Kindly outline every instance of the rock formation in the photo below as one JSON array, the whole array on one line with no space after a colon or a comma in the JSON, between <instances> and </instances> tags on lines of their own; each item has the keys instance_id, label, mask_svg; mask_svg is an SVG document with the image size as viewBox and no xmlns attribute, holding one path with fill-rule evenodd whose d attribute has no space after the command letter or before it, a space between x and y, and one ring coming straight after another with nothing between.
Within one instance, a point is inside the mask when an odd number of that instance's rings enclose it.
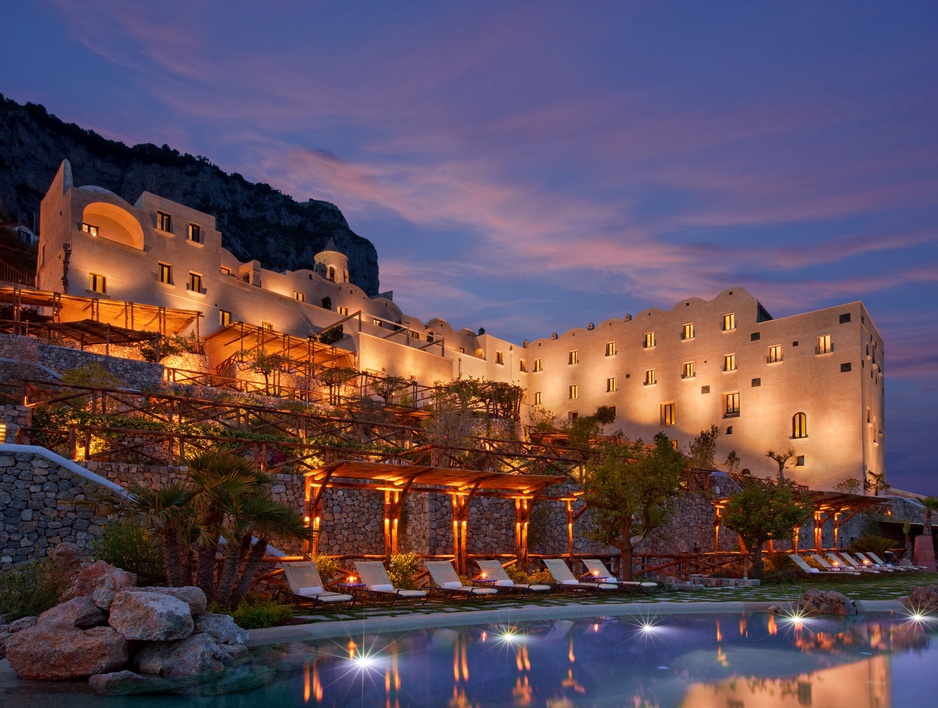
<instances>
[{"instance_id":1,"label":"rock formation","mask_svg":"<svg viewBox=\"0 0 938 708\"><path fill-rule=\"evenodd\" d=\"M144 190L215 216L223 245L242 261L257 259L266 267L277 270L312 268L314 255L324 248L330 236L349 259L350 280L373 297L379 293L377 253L371 242L353 232L339 209L328 202L313 200L301 203L265 184L250 183L238 174L227 174L204 158L149 144L129 147L50 116L42 106L31 104L22 106L0 95L0 200L12 220L33 228L39 213L39 203L64 158L70 160L76 185L102 186L133 204Z\"/></svg>"},{"instance_id":2,"label":"rock formation","mask_svg":"<svg viewBox=\"0 0 938 708\"><path fill-rule=\"evenodd\" d=\"M40 680L91 679L89 683L97 692L108 695L191 689L206 676L212 677L209 692L224 690L224 686L251 686L265 678L249 667L236 665L247 653L247 632L236 625L230 616L207 612L205 594L198 588L133 587L137 576L99 561L82 569L65 595L68 599L37 617L23 618L0 628L0 658L5 653L12 669L22 678Z\"/></svg>"}]
</instances>

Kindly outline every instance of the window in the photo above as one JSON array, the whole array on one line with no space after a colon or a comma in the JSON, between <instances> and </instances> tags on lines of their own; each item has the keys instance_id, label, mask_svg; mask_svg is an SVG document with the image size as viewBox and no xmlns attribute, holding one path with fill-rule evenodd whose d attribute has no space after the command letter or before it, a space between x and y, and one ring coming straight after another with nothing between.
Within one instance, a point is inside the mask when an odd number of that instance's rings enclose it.
<instances>
[{"instance_id":1,"label":"window","mask_svg":"<svg viewBox=\"0 0 938 708\"><path fill-rule=\"evenodd\" d=\"M734 371L737 367L735 354L729 354L724 356L723 369L724 372Z\"/></svg>"},{"instance_id":2,"label":"window","mask_svg":"<svg viewBox=\"0 0 938 708\"><path fill-rule=\"evenodd\" d=\"M349 312L348 308L343 306L337 306L336 309L337 313L343 316L348 316Z\"/></svg>"},{"instance_id":3,"label":"window","mask_svg":"<svg viewBox=\"0 0 938 708\"><path fill-rule=\"evenodd\" d=\"M329 281L335 282L336 276L336 271L334 267L330 266L328 269L327 273L327 277Z\"/></svg>"},{"instance_id":4,"label":"window","mask_svg":"<svg viewBox=\"0 0 938 708\"><path fill-rule=\"evenodd\" d=\"M161 211L157 211L157 215L156 228L162 231L172 233L172 225L171 216L167 213Z\"/></svg>"},{"instance_id":5,"label":"window","mask_svg":"<svg viewBox=\"0 0 938 708\"><path fill-rule=\"evenodd\" d=\"M841 324L850 323L851 321L851 314L849 313L844 313L839 316L839 323Z\"/></svg>"},{"instance_id":6,"label":"window","mask_svg":"<svg viewBox=\"0 0 938 708\"><path fill-rule=\"evenodd\" d=\"M539 391L534 393L534 405L538 406L543 404L542 403L542 392Z\"/></svg>"},{"instance_id":7,"label":"window","mask_svg":"<svg viewBox=\"0 0 938 708\"><path fill-rule=\"evenodd\" d=\"M676 421L675 412L675 404L671 402L660 404L660 421L661 425L669 426L674 425Z\"/></svg>"},{"instance_id":8,"label":"window","mask_svg":"<svg viewBox=\"0 0 938 708\"><path fill-rule=\"evenodd\" d=\"M725 393L723 397L724 407L724 417L734 417L739 415L740 411L740 397L739 392Z\"/></svg>"},{"instance_id":9,"label":"window","mask_svg":"<svg viewBox=\"0 0 938 708\"><path fill-rule=\"evenodd\" d=\"M427 343L432 343L436 340L434 340L434 335L432 332L428 332L426 338ZM346 313L347 315L347 310Z\"/></svg>"},{"instance_id":10,"label":"window","mask_svg":"<svg viewBox=\"0 0 938 708\"><path fill-rule=\"evenodd\" d=\"M643 348L653 348L656 344L655 334L652 330L652 332L648 332L644 334Z\"/></svg>"},{"instance_id":11,"label":"window","mask_svg":"<svg viewBox=\"0 0 938 708\"><path fill-rule=\"evenodd\" d=\"M226 266L220 266L220 270L221 274L226 275L232 275L232 272L230 268Z\"/></svg>"},{"instance_id":12,"label":"window","mask_svg":"<svg viewBox=\"0 0 938 708\"><path fill-rule=\"evenodd\" d=\"M91 236L95 237L98 236L98 227L84 222L81 222L81 231L87 233Z\"/></svg>"},{"instance_id":13,"label":"window","mask_svg":"<svg viewBox=\"0 0 938 708\"><path fill-rule=\"evenodd\" d=\"M710 392L710 385L706 385L701 387L701 394L709 394Z\"/></svg>"},{"instance_id":14,"label":"window","mask_svg":"<svg viewBox=\"0 0 938 708\"><path fill-rule=\"evenodd\" d=\"M796 467L805 466L805 457L804 455L800 455L796 457L795 465Z\"/></svg>"},{"instance_id":15,"label":"window","mask_svg":"<svg viewBox=\"0 0 938 708\"><path fill-rule=\"evenodd\" d=\"M160 262L158 265L158 272L159 282L166 284L172 284L172 265Z\"/></svg>"},{"instance_id":16,"label":"window","mask_svg":"<svg viewBox=\"0 0 938 708\"><path fill-rule=\"evenodd\" d=\"M197 293L202 293L202 276L196 273L190 272L187 285L187 290Z\"/></svg>"},{"instance_id":17,"label":"window","mask_svg":"<svg viewBox=\"0 0 938 708\"><path fill-rule=\"evenodd\" d=\"M527 373L527 367L526 360L521 359L523 360L519 360L519 368L520 372L525 373Z\"/></svg>"},{"instance_id":18,"label":"window","mask_svg":"<svg viewBox=\"0 0 938 708\"><path fill-rule=\"evenodd\" d=\"M792 419L792 438L803 438L807 437L807 423L806 414L802 412L797 412Z\"/></svg>"},{"instance_id":19,"label":"window","mask_svg":"<svg viewBox=\"0 0 938 708\"><path fill-rule=\"evenodd\" d=\"M89 286L89 290L97 293L106 294L107 290L106 285L106 277L100 274L90 273Z\"/></svg>"},{"instance_id":20,"label":"window","mask_svg":"<svg viewBox=\"0 0 938 708\"><path fill-rule=\"evenodd\" d=\"M273 327L271 323L266 322L262 322L261 324L261 328L265 330L273 330Z\"/></svg>"},{"instance_id":21,"label":"window","mask_svg":"<svg viewBox=\"0 0 938 708\"><path fill-rule=\"evenodd\" d=\"M695 332L693 323L688 323L683 325L682 332L681 340L689 340L695 338Z\"/></svg>"},{"instance_id":22,"label":"window","mask_svg":"<svg viewBox=\"0 0 938 708\"><path fill-rule=\"evenodd\" d=\"M759 341L761 338L761 333L759 332L753 332L755 333L751 333L750 338L751 341Z\"/></svg>"},{"instance_id":23,"label":"window","mask_svg":"<svg viewBox=\"0 0 938 708\"><path fill-rule=\"evenodd\" d=\"M577 411L572 411L568 413L568 418L569 422L573 423L574 422L579 418L579 415Z\"/></svg>"},{"instance_id":24,"label":"window","mask_svg":"<svg viewBox=\"0 0 938 708\"><path fill-rule=\"evenodd\" d=\"M691 379L695 377L695 362L685 362L683 365L681 379Z\"/></svg>"},{"instance_id":25,"label":"window","mask_svg":"<svg viewBox=\"0 0 938 708\"><path fill-rule=\"evenodd\" d=\"M381 320L377 318L373 318L373 325L378 327L382 327L382 320Z\"/></svg>"},{"instance_id":26,"label":"window","mask_svg":"<svg viewBox=\"0 0 938 708\"><path fill-rule=\"evenodd\" d=\"M782 361L782 350L781 345L771 345L768 349L767 363L777 363Z\"/></svg>"},{"instance_id":27,"label":"window","mask_svg":"<svg viewBox=\"0 0 938 708\"><path fill-rule=\"evenodd\" d=\"M608 406L606 407L609 412L610 415L613 420L617 417L617 411L616 406L612 405L614 406Z\"/></svg>"},{"instance_id":28,"label":"window","mask_svg":"<svg viewBox=\"0 0 938 708\"><path fill-rule=\"evenodd\" d=\"M534 363L533 372L537 373L543 371L542 359L538 358L539 359L535 359Z\"/></svg>"},{"instance_id":29,"label":"window","mask_svg":"<svg viewBox=\"0 0 938 708\"><path fill-rule=\"evenodd\" d=\"M504 353L501 351L496 351L496 364L503 365L504 365Z\"/></svg>"},{"instance_id":30,"label":"window","mask_svg":"<svg viewBox=\"0 0 938 708\"><path fill-rule=\"evenodd\" d=\"M734 313L724 314L723 318L722 331L731 331L736 329L736 322Z\"/></svg>"},{"instance_id":31,"label":"window","mask_svg":"<svg viewBox=\"0 0 938 708\"><path fill-rule=\"evenodd\" d=\"M654 369L650 369L645 371L644 380L644 385L648 386L656 384L656 377Z\"/></svg>"},{"instance_id":32,"label":"window","mask_svg":"<svg viewBox=\"0 0 938 708\"><path fill-rule=\"evenodd\" d=\"M202 243L203 241L202 233L201 228L198 224L190 223L189 222L187 230L187 239L192 242L197 243Z\"/></svg>"},{"instance_id":33,"label":"window","mask_svg":"<svg viewBox=\"0 0 938 708\"><path fill-rule=\"evenodd\" d=\"M459 353L464 354L466 353L466 351L465 347L461 346L458 348Z\"/></svg>"},{"instance_id":34,"label":"window","mask_svg":"<svg viewBox=\"0 0 938 708\"><path fill-rule=\"evenodd\" d=\"M231 312L226 310L220 309L219 312L219 326L226 326L231 324Z\"/></svg>"},{"instance_id":35,"label":"window","mask_svg":"<svg viewBox=\"0 0 938 708\"><path fill-rule=\"evenodd\" d=\"M578 399L578 385L574 384L569 386L569 399Z\"/></svg>"},{"instance_id":36,"label":"window","mask_svg":"<svg viewBox=\"0 0 938 708\"><path fill-rule=\"evenodd\" d=\"M416 339L420 340L420 333L415 330L409 330L409 334L410 338Z\"/></svg>"},{"instance_id":37,"label":"window","mask_svg":"<svg viewBox=\"0 0 938 708\"><path fill-rule=\"evenodd\" d=\"M305 293L297 292L299 291L294 291L294 299L300 302L304 302L306 301L306 297Z\"/></svg>"},{"instance_id":38,"label":"window","mask_svg":"<svg viewBox=\"0 0 938 708\"><path fill-rule=\"evenodd\" d=\"M754 387L760 387L761 385L761 378L752 378L751 381L751 386Z\"/></svg>"},{"instance_id":39,"label":"window","mask_svg":"<svg viewBox=\"0 0 938 708\"><path fill-rule=\"evenodd\" d=\"M617 377L609 377L606 381L606 392L617 392Z\"/></svg>"},{"instance_id":40,"label":"window","mask_svg":"<svg viewBox=\"0 0 938 708\"><path fill-rule=\"evenodd\" d=\"M572 350L569 352L568 363L570 365L579 364L578 350Z\"/></svg>"},{"instance_id":41,"label":"window","mask_svg":"<svg viewBox=\"0 0 938 708\"><path fill-rule=\"evenodd\" d=\"M609 357L611 356L615 356L617 353L616 345L614 341L605 343L605 356Z\"/></svg>"},{"instance_id":42,"label":"window","mask_svg":"<svg viewBox=\"0 0 938 708\"><path fill-rule=\"evenodd\" d=\"M823 354L830 353L832 349L831 337L828 333L828 335L817 336L817 341L816 354Z\"/></svg>"}]
</instances>

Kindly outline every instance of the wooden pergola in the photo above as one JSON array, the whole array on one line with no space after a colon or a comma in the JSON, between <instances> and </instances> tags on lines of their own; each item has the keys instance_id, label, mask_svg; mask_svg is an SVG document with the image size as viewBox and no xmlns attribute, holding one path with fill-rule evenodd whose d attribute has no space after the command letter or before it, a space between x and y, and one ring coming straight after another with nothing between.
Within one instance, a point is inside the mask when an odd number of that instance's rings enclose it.
<instances>
[{"instance_id":1,"label":"wooden pergola","mask_svg":"<svg viewBox=\"0 0 938 708\"><path fill-rule=\"evenodd\" d=\"M13 308L12 330L14 334L25 334L27 329L48 329L47 323L26 322L23 317L23 307L43 307L48 311L51 323L55 324L91 322L129 331L157 333L162 336L182 333L195 322L197 338L201 313L197 311L143 304L106 298L93 298L70 295L21 286L0 285L0 303L10 303Z\"/></svg>"},{"instance_id":2,"label":"wooden pergola","mask_svg":"<svg viewBox=\"0 0 938 708\"><path fill-rule=\"evenodd\" d=\"M305 473L306 516L313 531L312 540L303 552L317 554L324 496L326 489L345 488L373 490L384 494L384 555L397 554L399 524L404 503L408 494L415 491L449 495L452 507L453 554L458 572L465 573L467 568L468 519L471 502L477 496L490 496L513 500L515 509L515 551L519 565L526 566L528 553L528 528L533 504L549 486L569 480L565 477L553 475L515 475L494 472L414 465L394 465L356 461L336 461ZM555 501L570 501L565 497L549 497Z\"/></svg>"},{"instance_id":3,"label":"wooden pergola","mask_svg":"<svg viewBox=\"0 0 938 708\"><path fill-rule=\"evenodd\" d=\"M803 501L811 507L811 511L804 521L812 520L815 552L823 552L822 530L827 522L833 522L833 546L838 548L840 529L857 514L887 502L880 497L816 490L801 490L800 494ZM719 551L719 539L722 523L722 511L731 497L725 497L712 502L715 509L714 532L714 552ZM792 540L793 552L798 553L801 525L794 528Z\"/></svg>"}]
</instances>

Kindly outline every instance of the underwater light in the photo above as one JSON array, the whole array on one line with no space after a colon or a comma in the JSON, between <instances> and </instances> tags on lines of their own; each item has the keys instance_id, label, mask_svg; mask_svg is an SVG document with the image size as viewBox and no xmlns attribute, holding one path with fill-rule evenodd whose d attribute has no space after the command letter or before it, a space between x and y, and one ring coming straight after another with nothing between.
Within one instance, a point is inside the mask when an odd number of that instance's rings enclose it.
<instances>
[{"instance_id":1,"label":"underwater light","mask_svg":"<svg viewBox=\"0 0 938 708\"><path fill-rule=\"evenodd\" d=\"M357 668L361 670L365 670L373 668L377 663L377 656L368 654L359 654L350 659L350 662Z\"/></svg>"},{"instance_id":2,"label":"underwater light","mask_svg":"<svg viewBox=\"0 0 938 708\"><path fill-rule=\"evenodd\" d=\"M513 629L505 629L500 631L496 634L497 640L507 643L514 643L523 641L524 638L522 634Z\"/></svg>"}]
</instances>

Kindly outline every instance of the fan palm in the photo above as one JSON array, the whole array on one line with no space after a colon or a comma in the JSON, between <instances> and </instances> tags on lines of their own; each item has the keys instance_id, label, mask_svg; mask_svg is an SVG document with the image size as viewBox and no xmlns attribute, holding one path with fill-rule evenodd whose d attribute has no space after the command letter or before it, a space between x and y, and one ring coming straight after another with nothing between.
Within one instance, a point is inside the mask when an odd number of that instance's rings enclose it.
<instances>
[{"instance_id":1,"label":"fan palm","mask_svg":"<svg viewBox=\"0 0 938 708\"><path fill-rule=\"evenodd\" d=\"M157 488L149 488L134 484L128 490L130 501L133 508L148 518L155 528L160 538L163 548L167 581L171 586L182 586L191 583L191 566L190 543L195 522L194 511L191 504L194 494L190 487L176 483Z\"/></svg>"}]
</instances>

